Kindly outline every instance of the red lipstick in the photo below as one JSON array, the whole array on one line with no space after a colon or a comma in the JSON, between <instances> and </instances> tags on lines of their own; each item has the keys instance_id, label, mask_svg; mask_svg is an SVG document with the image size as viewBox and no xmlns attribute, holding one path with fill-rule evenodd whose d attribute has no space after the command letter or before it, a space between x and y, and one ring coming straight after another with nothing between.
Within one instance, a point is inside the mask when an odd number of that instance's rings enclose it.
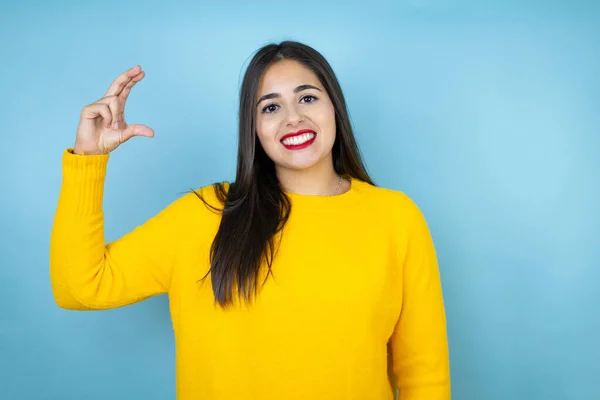
<instances>
[{"instance_id":1,"label":"red lipstick","mask_svg":"<svg viewBox=\"0 0 600 400\"><path fill-rule=\"evenodd\" d=\"M289 150L298 150L303 149L313 144L317 136L315 131L310 129L304 129L296 132L290 133L283 136L280 141L285 148ZM284 140L293 137L295 137L306 134L308 133L313 134L313 137L306 141L301 143L285 144L283 142Z\"/></svg>"}]
</instances>

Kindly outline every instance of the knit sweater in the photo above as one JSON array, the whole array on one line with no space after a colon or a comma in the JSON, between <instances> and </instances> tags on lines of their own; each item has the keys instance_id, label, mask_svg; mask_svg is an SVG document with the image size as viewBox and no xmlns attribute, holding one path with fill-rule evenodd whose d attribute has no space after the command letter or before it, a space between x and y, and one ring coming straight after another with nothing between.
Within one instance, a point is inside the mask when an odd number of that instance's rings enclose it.
<instances>
[{"instance_id":1,"label":"knit sweater","mask_svg":"<svg viewBox=\"0 0 600 400\"><path fill-rule=\"evenodd\" d=\"M111 243L105 243L102 203L108 155L76 155L68 148L62 155L63 178L51 237L50 254L50 277L56 305L68 310L101 310L125 306L160 294L168 294L176 347L176 391L178 400L271 400L391 400L397 387L400 400L446 400L450 398L450 374L443 295L434 246L425 218L412 200L403 192L376 187L354 178L349 191L335 196L313 196L288 193L293 207L269 275L253 303L239 301L225 310L215 304L209 275L202 281L210 266L210 248L220 223L220 213L210 209L193 193L183 194L144 223ZM199 188L209 203L219 205L211 186Z\"/></svg>"}]
</instances>

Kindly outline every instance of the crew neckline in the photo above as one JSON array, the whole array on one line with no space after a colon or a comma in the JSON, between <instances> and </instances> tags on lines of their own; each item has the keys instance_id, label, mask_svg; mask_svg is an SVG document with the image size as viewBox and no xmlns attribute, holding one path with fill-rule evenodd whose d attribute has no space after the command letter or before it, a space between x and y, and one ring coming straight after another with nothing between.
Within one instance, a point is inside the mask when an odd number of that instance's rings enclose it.
<instances>
[{"instance_id":1,"label":"crew neckline","mask_svg":"<svg viewBox=\"0 0 600 400\"><path fill-rule=\"evenodd\" d=\"M333 195L309 195L301 194L285 191L284 192L289 198L292 204L292 207L297 206L301 207L320 208L329 209L342 207L353 203L356 198L357 190L362 182L358 179L347 176L343 177L350 180L350 188L344 193Z\"/></svg>"}]
</instances>

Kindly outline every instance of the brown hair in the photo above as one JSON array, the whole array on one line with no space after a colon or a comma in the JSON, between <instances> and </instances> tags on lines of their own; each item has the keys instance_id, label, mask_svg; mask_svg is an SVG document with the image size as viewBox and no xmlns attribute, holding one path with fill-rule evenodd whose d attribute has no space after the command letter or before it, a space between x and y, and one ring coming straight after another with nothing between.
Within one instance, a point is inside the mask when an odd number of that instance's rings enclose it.
<instances>
[{"instance_id":1,"label":"brown hair","mask_svg":"<svg viewBox=\"0 0 600 400\"><path fill-rule=\"evenodd\" d=\"M335 109L336 136L332 151L333 165L337 173L373 184L363 163L354 135L342 90L334 72L324 57L312 47L293 41L285 41L278 44L268 44L255 53L248 66L241 86L239 108L239 132L236 179L228 188L221 182L213 185L217 195L223 206L220 225L211 247L211 278L215 301L223 307L231 304L234 289L238 289L238 295L248 301L257 293L260 268L264 260L270 273L275 251L274 237L282 230L288 219L291 209L290 201L281 188L275 173L275 165L262 148L255 131L255 103L260 79L269 66L281 60L288 59L297 61L314 72L329 95ZM197 193L207 206L211 206Z\"/></svg>"}]
</instances>

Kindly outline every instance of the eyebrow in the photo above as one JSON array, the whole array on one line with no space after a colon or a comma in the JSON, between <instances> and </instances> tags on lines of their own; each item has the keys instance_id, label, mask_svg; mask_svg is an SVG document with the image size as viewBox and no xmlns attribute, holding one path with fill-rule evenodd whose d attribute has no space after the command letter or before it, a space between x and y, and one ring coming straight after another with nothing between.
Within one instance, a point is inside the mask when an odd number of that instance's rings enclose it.
<instances>
[{"instance_id":1,"label":"eyebrow","mask_svg":"<svg viewBox=\"0 0 600 400\"><path fill-rule=\"evenodd\" d=\"M272 93L261 96L259 99L256 103L257 106L263 101L267 100L281 97L281 93ZM298 92L310 89L314 89L322 92L322 90L312 85L308 84L304 84L297 87L293 90L294 93L298 93Z\"/></svg>"}]
</instances>

